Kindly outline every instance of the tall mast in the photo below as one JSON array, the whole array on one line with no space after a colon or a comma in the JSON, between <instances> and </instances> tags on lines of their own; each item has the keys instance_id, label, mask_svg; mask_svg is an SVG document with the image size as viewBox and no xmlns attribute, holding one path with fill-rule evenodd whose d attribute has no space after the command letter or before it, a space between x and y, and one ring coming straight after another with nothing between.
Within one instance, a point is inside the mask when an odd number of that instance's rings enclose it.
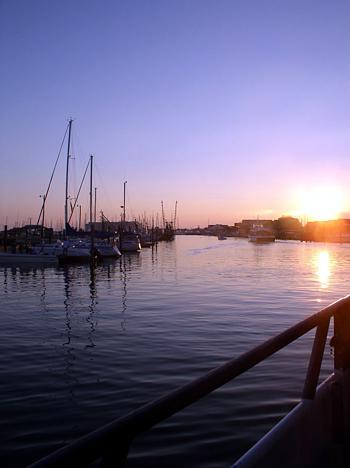
<instances>
[{"instance_id":1,"label":"tall mast","mask_svg":"<svg viewBox=\"0 0 350 468\"><path fill-rule=\"evenodd\" d=\"M93 199L92 186L93 179L92 181L93 159L93 155L90 155L90 226L92 230L93 218L93 204L92 197Z\"/></svg>"},{"instance_id":2,"label":"tall mast","mask_svg":"<svg viewBox=\"0 0 350 468\"><path fill-rule=\"evenodd\" d=\"M126 185L127 181L125 181L124 184L124 190L123 194L124 192L123 199L123 221L124 227L125 229L126 215L126 205L125 207L126 199Z\"/></svg>"},{"instance_id":3,"label":"tall mast","mask_svg":"<svg viewBox=\"0 0 350 468\"><path fill-rule=\"evenodd\" d=\"M96 202L97 198L97 187L95 187L94 192L95 197L94 198L94 220L95 224L97 220L96 217L96 212L97 206Z\"/></svg>"},{"instance_id":4,"label":"tall mast","mask_svg":"<svg viewBox=\"0 0 350 468\"><path fill-rule=\"evenodd\" d=\"M65 205L64 222L65 220L64 227L65 237L67 237L67 233L68 215L68 184L69 164L70 153L71 137L71 132L72 124L73 120L71 119L69 120L68 135L67 153L66 168L66 182L65 201Z\"/></svg>"},{"instance_id":5,"label":"tall mast","mask_svg":"<svg viewBox=\"0 0 350 468\"><path fill-rule=\"evenodd\" d=\"M176 226L177 214L177 206L178 202L176 200L175 205L175 210L174 215L173 226L174 230L176 230Z\"/></svg>"},{"instance_id":6,"label":"tall mast","mask_svg":"<svg viewBox=\"0 0 350 468\"><path fill-rule=\"evenodd\" d=\"M93 257L94 249L94 233L93 212L93 155L90 155L90 218L91 238L91 258Z\"/></svg>"}]
</instances>

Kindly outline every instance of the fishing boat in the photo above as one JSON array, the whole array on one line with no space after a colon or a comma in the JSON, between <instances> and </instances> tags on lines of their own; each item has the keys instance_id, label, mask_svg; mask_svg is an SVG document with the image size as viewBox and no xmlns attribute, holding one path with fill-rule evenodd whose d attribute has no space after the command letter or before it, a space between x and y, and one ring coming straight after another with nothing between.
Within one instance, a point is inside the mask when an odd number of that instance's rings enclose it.
<instances>
[{"instance_id":1,"label":"fishing boat","mask_svg":"<svg viewBox=\"0 0 350 468\"><path fill-rule=\"evenodd\" d=\"M269 229L265 227L261 224L254 224L249 234L248 238L250 242L259 243L265 243L274 242L275 240L275 236L273 232Z\"/></svg>"},{"instance_id":2,"label":"fishing boat","mask_svg":"<svg viewBox=\"0 0 350 468\"><path fill-rule=\"evenodd\" d=\"M167 221L165 217L163 200L161 202L162 215L163 227L162 232L159 240L164 241L172 241L175 239L176 231L177 205L177 201L175 202L175 206L174 217L171 221Z\"/></svg>"}]
</instances>

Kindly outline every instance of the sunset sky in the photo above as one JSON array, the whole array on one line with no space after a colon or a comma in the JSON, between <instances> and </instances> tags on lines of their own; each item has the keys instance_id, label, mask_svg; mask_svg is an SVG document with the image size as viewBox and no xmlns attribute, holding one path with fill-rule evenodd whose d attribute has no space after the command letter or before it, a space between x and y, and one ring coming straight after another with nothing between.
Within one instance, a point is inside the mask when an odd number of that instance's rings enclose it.
<instances>
[{"instance_id":1,"label":"sunset sky","mask_svg":"<svg viewBox=\"0 0 350 468\"><path fill-rule=\"evenodd\" d=\"M73 117L73 154L70 191L72 197L77 189L90 153L94 154L96 164L94 184L97 188L98 206L111 219L119 219L123 200L123 181L127 180L127 206L129 218L145 213L150 216L161 212L161 199L169 219L177 199L180 227L221 223L230 224L243 218L276 218L286 213L309 219L347 215L350 209L350 1L294 0L132 0L128 1L96 0L0 0L0 38L1 60L0 114L1 118L0 225L36 221L40 209L41 195L45 192L68 120ZM55 225L63 218L65 154L62 154L47 202L47 220ZM88 212L88 187L86 183L82 197L83 212Z\"/></svg>"}]
</instances>

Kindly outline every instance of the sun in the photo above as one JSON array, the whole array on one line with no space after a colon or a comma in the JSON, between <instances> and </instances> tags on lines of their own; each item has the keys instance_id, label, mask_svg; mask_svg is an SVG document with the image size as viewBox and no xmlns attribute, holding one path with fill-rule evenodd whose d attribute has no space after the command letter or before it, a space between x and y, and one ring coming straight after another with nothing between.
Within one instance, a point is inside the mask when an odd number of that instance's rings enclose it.
<instances>
[{"instance_id":1,"label":"sun","mask_svg":"<svg viewBox=\"0 0 350 468\"><path fill-rule=\"evenodd\" d=\"M344 197L342 192L340 189L332 187L319 187L306 190L300 191L299 196L299 203L298 201L300 215L306 217L311 221L321 221L337 219L342 211L344 211Z\"/></svg>"}]
</instances>

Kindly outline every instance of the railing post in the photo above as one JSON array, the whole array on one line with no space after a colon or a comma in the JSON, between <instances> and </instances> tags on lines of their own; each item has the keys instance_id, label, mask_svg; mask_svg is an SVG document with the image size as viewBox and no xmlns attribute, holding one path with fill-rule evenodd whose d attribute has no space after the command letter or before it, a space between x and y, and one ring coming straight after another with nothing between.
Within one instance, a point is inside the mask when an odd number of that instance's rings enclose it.
<instances>
[{"instance_id":1,"label":"railing post","mask_svg":"<svg viewBox=\"0 0 350 468\"><path fill-rule=\"evenodd\" d=\"M318 382L320 370L322 362L327 336L329 325L329 318L324 318L317 327L314 340L308 368L303 391L302 396L303 399L314 399Z\"/></svg>"},{"instance_id":2,"label":"railing post","mask_svg":"<svg viewBox=\"0 0 350 468\"><path fill-rule=\"evenodd\" d=\"M344 441L346 445L349 441L350 437L350 306L346 305L337 312L334 317L334 336L333 340L334 350L334 361L335 373L339 375L342 383L342 395L343 399L342 403L344 423L343 422L344 434Z\"/></svg>"}]
</instances>

